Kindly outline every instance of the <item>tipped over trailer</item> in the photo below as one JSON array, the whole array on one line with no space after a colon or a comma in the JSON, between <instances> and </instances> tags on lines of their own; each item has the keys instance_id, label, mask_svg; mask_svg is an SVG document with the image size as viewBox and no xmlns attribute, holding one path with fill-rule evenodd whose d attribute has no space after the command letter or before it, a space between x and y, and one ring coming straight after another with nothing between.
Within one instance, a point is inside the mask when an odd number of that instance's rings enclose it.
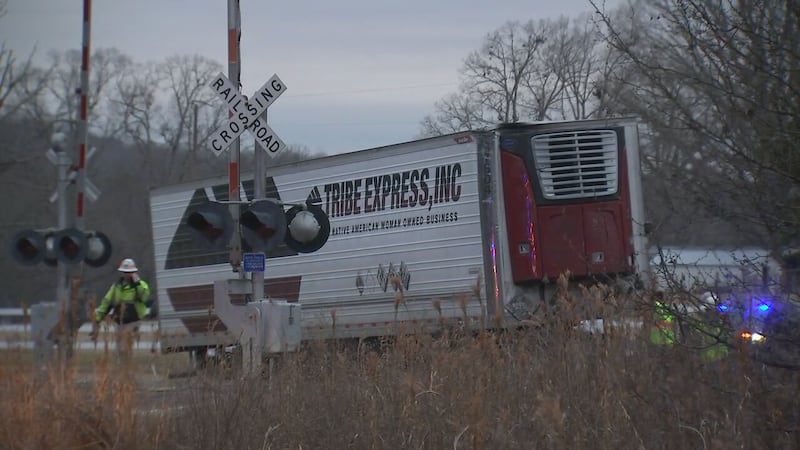
<instances>
[{"instance_id":1,"label":"tipped over trailer","mask_svg":"<svg viewBox=\"0 0 800 450\"><path fill-rule=\"evenodd\" d=\"M266 168L266 197L287 204L308 203L322 208L330 221L330 236L322 248L312 253L298 253L283 243L267 252L263 297L300 305L300 339L358 338L393 334L398 324L435 330L445 323L515 327L535 313L555 292L557 276L567 271L575 282L633 281L648 269L637 126L633 118L504 125L490 130L468 131ZM153 190L150 196L162 347L163 351L187 351L236 344L241 334L217 315L214 292L235 306L258 300L241 291L220 289L221 281L233 277L228 250L202 248L192 240L187 220L192 207L207 201L227 201L227 178L197 181ZM239 190L242 202L253 199L254 181L243 174Z\"/></svg>"}]
</instances>

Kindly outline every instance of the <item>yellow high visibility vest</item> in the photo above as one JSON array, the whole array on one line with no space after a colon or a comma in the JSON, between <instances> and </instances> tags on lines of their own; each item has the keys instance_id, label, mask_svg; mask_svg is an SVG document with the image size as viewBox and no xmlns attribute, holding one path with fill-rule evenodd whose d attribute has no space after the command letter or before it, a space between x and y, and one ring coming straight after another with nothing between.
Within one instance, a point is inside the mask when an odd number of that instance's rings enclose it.
<instances>
[{"instance_id":1,"label":"yellow high visibility vest","mask_svg":"<svg viewBox=\"0 0 800 450\"><path fill-rule=\"evenodd\" d=\"M698 329L702 337L701 342L700 355L702 359L709 362L719 360L725 358L728 354L729 350L727 344L723 341L724 339L719 338L724 330L723 325L718 323L701 323Z\"/></svg>"},{"instance_id":2,"label":"yellow high visibility vest","mask_svg":"<svg viewBox=\"0 0 800 450\"><path fill-rule=\"evenodd\" d=\"M672 345L675 341L675 318L668 306L659 301L655 301L655 312L654 323L650 330L649 336L652 343L659 345Z\"/></svg>"}]
</instances>

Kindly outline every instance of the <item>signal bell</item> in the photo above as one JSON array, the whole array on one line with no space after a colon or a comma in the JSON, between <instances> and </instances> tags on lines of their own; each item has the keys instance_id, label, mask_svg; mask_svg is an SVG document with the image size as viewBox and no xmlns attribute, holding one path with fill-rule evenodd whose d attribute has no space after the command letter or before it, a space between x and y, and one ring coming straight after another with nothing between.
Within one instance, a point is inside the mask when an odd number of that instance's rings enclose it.
<instances>
[{"instance_id":1,"label":"signal bell","mask_svg":"<svg viewBox=\"0 0 800 450\"><path fill-rule=\"evenodd\" d=\"M86 233L87 244L86 247L86 254L84 258L84 262L91 267L100 267L106 264L110 258L112 253L112 248L110 240L104 233L95 231Z\"/></svg>"},{"instance_id":2,"label":"signal bell","mask_svg":"<svg viewBox=\"0 0 800 450\"><path fill-rule=\"evenodd\" d=\"M44 260L47 252L47 231L27 230L23 230L15 234L12 240L11 250L12 256L16 261L24 265L35 265ZM52 238L50 238L50 246L49 259L54 260L55 256L52 250Z\"/></svg>"},{"instance_id":3,"label":"signal bell","mask_svg":"<svg viewBox=\"0 0 800 450\"><path fill-rule=\"evenodd\" d=\"M302 253L311 253L316 251L323 247L330 235L330 222L326 213L317 205L310 204L305 207L295 205L286 212L286 220L288 223L289 232L286 238L286 244L295 251Z\"/></svg>"}]
</instances>

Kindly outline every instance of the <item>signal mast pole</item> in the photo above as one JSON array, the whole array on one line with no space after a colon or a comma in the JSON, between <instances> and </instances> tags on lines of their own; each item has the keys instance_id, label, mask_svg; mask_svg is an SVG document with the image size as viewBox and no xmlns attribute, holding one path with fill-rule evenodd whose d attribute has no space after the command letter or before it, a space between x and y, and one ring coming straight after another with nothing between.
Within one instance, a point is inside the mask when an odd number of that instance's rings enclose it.
<instances>
[{"instance_id":1,"label":"signal mast pole","mask_svg":"<svg viewBox=\"0 0 800 450\"><path fill-rule=\"evenodd\" d=\"M238 136L230 145L229 174L229 208L233 221L233 232L230 243L230 263L234 272L240 272L240 279L245 275L240 266L242 257L240 232L239 227L240 208L238 201L240 202L239 179L240 140ZM235 86L237 90L241 90L240 40L241 36L241 17L239 5L239 0L228 0L228 77ZM229 117L233 116L233 112L229 112Z\"/></svg>"},{"instance_id":2,"label":"signal mast pole","mask_svg":"<svg viewBox=\"0 0 800 450\"><path fill-rule=\"evenodd\" d=\"M241 194L239 189L240 159L240 138L237 137L230 147L229 174L229 201L233 201L229 207L233 221L233 232L231 240L230 261L234 271L238 271L242 280L246 276L246 272L241 269L241 260L242 256L240 230L240 206L237 202L241 200ZM241 37L241 14L239 0L228 0L228 77L235 85L237 89L241 91L241 53L240 49ZM265 174L264 170L265 158L265 152L259 145L254 143L255 159L254 188L254 200L265 199ZM264 272L252 272L252 300L256 301L264 296ZM263 115L266 124L266 110ZM234 114L230 111L229 118Z\"/></svg>"},{"instance_id":3,"label":"signal mast pole","mask_svg":"<svg viewBox=\"0 0 800 450\"><path fill-rule=\"evenodd\" d=\"M69 272L67 264L56 260L56 270L57 282L56 286L57 306L59 312L63 312L61 319L66 326L61 328L63 340L58 340L59 355L65 358L64 364L72 358L72 312L70 307L68 278ZM67 203L67 188L69 184L69 172L71 161L65 150L61 147L63 136L56 133L53 137L53 149L56 154L56 160L58 172L57 191L58 196L57 201L57 226L60 231L69 226L69 221Z\"/></svg>"},{"instance_id":4,"label":"signal mast pole","mask_svg":"<svg viewBox=\"0 0 800 450\"><path fill-rule=\"evenodd\" d=\"M266 178L266 151L256 142L258 138L254 136L254 148L255 156L254 161L255 165L254 172L254 202L266 198L266 188L265 184ZM264 297L265 293L264 286L264 271L256 271L251 273L253 297L252 301L257 301ZM265 110L262 117L265 124L267 121L267 111Z\"/></svg>"},{"instance_id":5,"label":"signal mast pole","mask_svg":"<svg viewBox=\"0 0 800 450\"><path fill-rule=\"evenodd\" d=\"M86 182L86 150L88 138L88 104L89 80L91 0L84 0L83 5L82 36L82 50L79 98L78 142L77 164L71 168L75 171L76 189L76 206L74 218L75 228L80 231L85 230L84 209ZM58 302L64 312L63 318L65 325L62 330L64 334L64 345L63 354L66 363L72 359L74 348L74 338L78 323L77 312L77 304L73 304L73 299L70 293L69 271L65 263L59 261L57 266L58 286ZM66 228L68 220L59 207L59 229ZM60 192L64 200L59 199L59 203L65 203L66 192Z\"/></svg>"}]
</instances>

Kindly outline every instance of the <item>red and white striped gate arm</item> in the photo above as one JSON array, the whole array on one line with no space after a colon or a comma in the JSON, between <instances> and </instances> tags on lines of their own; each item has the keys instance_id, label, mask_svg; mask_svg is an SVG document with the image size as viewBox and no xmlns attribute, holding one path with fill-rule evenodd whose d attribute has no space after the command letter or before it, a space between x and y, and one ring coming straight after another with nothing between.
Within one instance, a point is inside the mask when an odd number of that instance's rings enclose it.
<instances>
[{"instance_id":1,"label":"red and white striped gate arm","mask_svg":"<svg viewBox=\"0 0 800 450\"><path fill-rule=\"evenodd\" d=\"M241 36L241 18L239 0L228 0L228 78L235 85L237 90L241 90L240 40ZM240 141L237 137L229 148L229 201L240 201L239 178ZM240 209L238 203L230 203L230 209L234 222L232 244L230 255L230 263L235 269L241 264L241 251L239 242L238 221ZM233 112L229 112L229 117L233 116Z\"/></svg>"},{"instance_id":2,"label":"red and white striped gate arm","mask_svg":"<svg viewBox=\"0 0 800 450\"><path fill-rule=\"evenodd\" d=\"M82 42L82 52L80 82L80 86L79 127L78 131L80 140L79 145L76 171L77 187L77 193L75 225L77 229L81 230L85 229L84 211L86 176L85 168L86 164L86 152L88 136L88 102L89 80L90 40L90 34L91 0L84 0Z\"/></svg>"}]
</instances>

